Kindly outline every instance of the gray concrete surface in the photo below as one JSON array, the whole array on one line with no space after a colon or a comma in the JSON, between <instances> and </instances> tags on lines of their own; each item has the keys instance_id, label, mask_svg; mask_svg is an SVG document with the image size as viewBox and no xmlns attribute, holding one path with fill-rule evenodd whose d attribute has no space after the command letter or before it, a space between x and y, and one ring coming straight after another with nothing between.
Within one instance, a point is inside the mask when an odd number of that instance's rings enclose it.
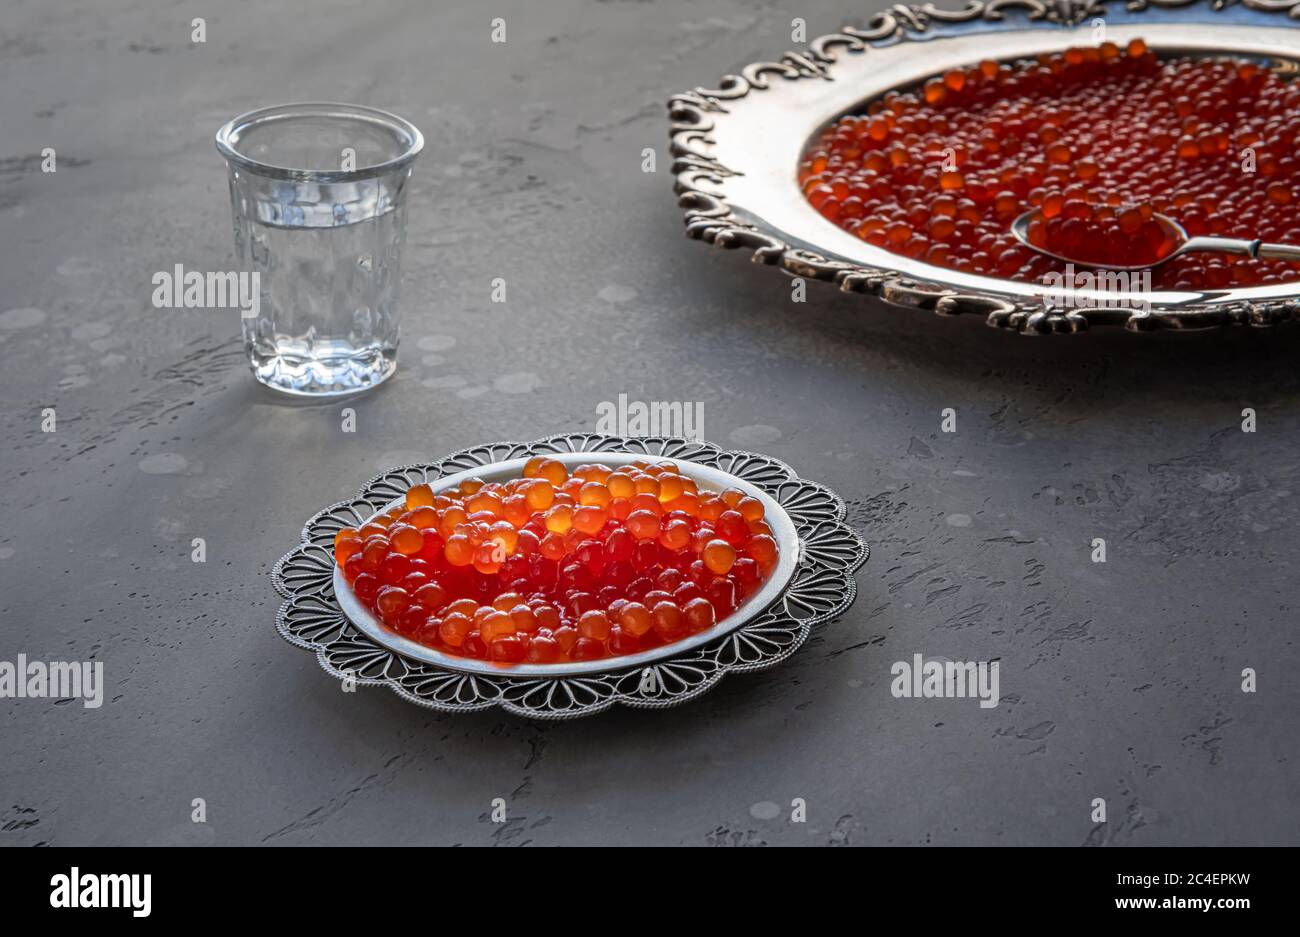
<instances>
[{"instance_id":1,"label":"gray concrete surface","mask_svg":"<svg viewBox=\"0 0 1300 937\"><path fill-rule=\"evenodd\" d=\"M0 31L0 424L3 428L0 656L103 661L105 705L0 699L0 844L243 843L1126 844L1297 843L1297 801L1298 334L1022 339L813 287L808 304L793 306L781 275L683 237L667 171L665 98L789 46L790 16L805 15L815 36L869 5L741 0L234 3L8 2ZM615 712L567 724L430 714L377 689L350 694L275 635L269 571L309 515L383 468L480 442L594 427L597 404L623 392L638 400L704 400L707 438L769 452L839 491L873 550L856 605L778 670L728 680L711 695L673 712ZM233 254L224 170L210 137L235 112L293 99L344 99L393 109L419 123L430 142L413 178L400 375L357 406L358 432L339 432L339 405L293 406L255 385L244 362L235 313L153 309L150 275L173 266L227 270ZM1001 662L1002 705L893 699L889 667L915 653ZM491 16L507 18L508 43L487 42ZM659 148L659 174L640 172L642 147ZM508 277L509 303L488 302L494 276ZM207 17L207 44L190 44L191 17ZM39 172L42 147L58 149L58 173ZM958 433L939 433L942 408L958 409ZM786 822L792 798L807 800L807 823ZM509 823L490 822L492 798L509 801ZM190 563L191 538L207 540L207 564ZM1093 538L1108 540L1109 562L1089 562ZM1240 432L1242 408L1258 411L1258 433ZM1258 693L1240 692L1244 667L1258 670ZM1089 819L1094 797L1108 802L1108 823ZM45 407L57 408L57 432L40 431ZM193 799L207 801L207 823L191 823Z\"/></svg>"}]
</instances>

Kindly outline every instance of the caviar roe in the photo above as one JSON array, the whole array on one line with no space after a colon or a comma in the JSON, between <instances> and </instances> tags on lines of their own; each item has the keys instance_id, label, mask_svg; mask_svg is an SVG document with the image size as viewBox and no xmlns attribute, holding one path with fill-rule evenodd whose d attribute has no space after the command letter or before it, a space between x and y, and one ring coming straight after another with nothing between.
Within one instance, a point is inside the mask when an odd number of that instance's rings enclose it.
<instances>
[{"instance_id":1,"label":"caviar roe","mask_svg":"<svg viewBox=\"0 0 1300 937\"><path fill-rule=\"evenodd\" d=\"M1152 263L1171 249L1150 216L1159 212L1177 222L1190 234L1286 241L1297 239L1294 207L1300 188L1300 86L1251 61L1228 58L1157 58L1139 38L1122 48L1110 42L1007 64L987 61L931 79L915 92L888 93L860 115L844 117L825 130L804 156L797 175L807 199L822 215L868 243L907 257L968 273L1036 281L1064 266L1017 243L1009 231L1012 220L1033 208L1044 216L1030 237L1060 253L1099 265ZM1294 263L1214 253L1193 253L1175 258L1151 273L1154 289L1197 289L1277 283L1295 279L1300 270Z\"/></svg>"},{"instance_id":2,"label":"caviar roe","mask_svg":"<svg viewBox=\"0 0 1300 937\"><path fill-rule=\"evenodd\" d=\"M1077 212L1066 218L1059 212L1049 216L1047 208L1041 207L1031 213L1027 233L1028 242L1069 261L1097 267L1113 267L1152 266L1172 254L1183 242L1181 234L1169 221L1154 212L1149 204L1114 206L1087 206L1086 212Z\"/></svg>"},{"instance_id":3,"label":"caviar roe","mask_svg":"<svg viewBox=\"0 0 1300 937\"><path fill-rule=\"evenodd\" d=\"M524 466L523 477L496 484L473 478L435 494L427 484L409 488L404 505L336 535L333 555L352 591L392 631L446 653L506 663L551 663L621 656L667 644L712 627L757 591L778 564L778 549L760 502L738 490L703 491L672 463L634 462L626 466L578 465L571 472L558 460L535 456Z\"/></svg>"}]
</instances>

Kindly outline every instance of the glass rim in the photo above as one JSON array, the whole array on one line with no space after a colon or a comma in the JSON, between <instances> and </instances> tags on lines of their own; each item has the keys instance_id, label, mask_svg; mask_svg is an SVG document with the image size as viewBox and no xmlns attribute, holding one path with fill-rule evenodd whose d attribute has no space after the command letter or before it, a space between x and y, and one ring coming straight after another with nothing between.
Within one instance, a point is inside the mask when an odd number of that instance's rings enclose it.
<instances>
[{"instance_id":1,"label":"glass rim","mask_svg":"<svg viewBox=\"0 0 1300 937\"><path fill-rule=\"evenodd\" d=\"M334 102L299 102L267 106L251 110L237 116L219 128L215 136L216 149L226 160L259 176L296 181L340 182L373 178L398 170L411 163L424 147L424 138L418 128L398 115L374 107ZM391 159L350 170L339 169L331 170L288 167L267 163L248 156L237 148L241 135L260 125L305 116L346 118L365 121L383 127L406 144L403 151Z\"/></svg>"}]
</instances>

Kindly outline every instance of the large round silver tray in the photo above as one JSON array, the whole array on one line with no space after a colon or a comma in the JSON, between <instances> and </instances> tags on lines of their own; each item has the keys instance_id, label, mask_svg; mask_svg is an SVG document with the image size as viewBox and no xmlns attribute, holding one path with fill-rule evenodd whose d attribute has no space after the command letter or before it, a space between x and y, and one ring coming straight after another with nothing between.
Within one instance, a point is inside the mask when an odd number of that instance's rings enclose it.
<instances>
[{"instance_id":1,"label":"large round silver tray","mask_svg":"<svg viewBox=\"0 0 1300 937\"><path fill-rule=\"evenodd\" d=\"M352 499L325 508L305 524L299 545L276 564L271 578L286 600L277 614L277 630L290 644L314 651L322 668L335 677L361 685L384 685L411 702L443 711L472 711L497 706L514 713L544 719L568 718L603 711L616 703L645 708L662 708L689 700L712 688L726 673L760 670L784 660L804 643L815 625L841 614L857 596L852 573L868 558L868 547L845 523L845 504L827 488L800 478L783 461L676 437L640 438L568 433L531 442L504 442L470 448L431 463L401 467L375 477ZM336 578L331 545L339 528L358 525L398 500L410 486L426 481L439 488L467 474L498 475L514 474L529 456L548 454L570 463L589 461L624 462L637 458L672 459L710 488L733 484L763 499L781 548L781 561L762 591L708 633L640 655L578 664L504 667L444 655L388 632L352 597L348 587Z\"/></svg>"},{"instance_id":2,"label":"large round silver tray","mask_svg":"<svg viewBox=\"0 0 1300 937\"><path fill-rule=\"evenodd\" d=\"M779 265L794 275L837 282L844 291L874 294L895 305L949 314L979 313L992 326L1029 334L1082 331L1093 325L1119 325L1133 331L1206 329L1231 324L1268 326L1300 317L1300 282L1213 291L1156 291L1145 294L1081 291L1068 307L1054 306L1043 284L961 273L897 255L865 243L819 215L804 198L796 179L797 164L809 140L831 121L892 88L907 86L947 69L985 59L1012 59L1093 43L1100 19L1107 39L1121 43L1140 36L1156 51L1199 51L1241 54L1294 68L1300 0L1036 0L969 0L961 10L944 10L932 4L890 7L860 27L848 26L770 62L754 63L722 79L717 89L699 89L670 98L673 169L689 235L723 247L753 249L755 262Z\"/></svg>"}]
</instances>

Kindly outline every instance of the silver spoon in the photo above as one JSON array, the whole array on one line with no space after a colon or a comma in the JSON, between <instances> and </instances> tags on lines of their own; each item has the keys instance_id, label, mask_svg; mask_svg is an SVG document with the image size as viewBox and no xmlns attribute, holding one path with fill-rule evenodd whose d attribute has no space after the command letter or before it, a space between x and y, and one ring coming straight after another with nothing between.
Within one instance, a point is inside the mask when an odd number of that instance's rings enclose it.
<instances>
[{"instance_id":1,"label":"silver spoon","mask_svg":"<svg viewBox=\"0 0 1300 937\"><path fill-rule=\"evenodd\" d=\"M1154 268L1186 253L1209 251L1244 255L1254 258L1300 261L1300 247L1254 240L1211 236L1190 237L1181 225L1164 215L1156 213L1152 216L1179 241L1179 246L1151 264L1122 265L1104 265L1106 269L1120 271L1133 271ZM1062 256L1030 242L1028 235L1029 224L1039 215L1039 209L1032 209L1017 217L1011 225L1011 231L1019 242L1034 251L1061 261L1088 267L1099 267L1103 265Z\"/></svg>"}]
</instances>

